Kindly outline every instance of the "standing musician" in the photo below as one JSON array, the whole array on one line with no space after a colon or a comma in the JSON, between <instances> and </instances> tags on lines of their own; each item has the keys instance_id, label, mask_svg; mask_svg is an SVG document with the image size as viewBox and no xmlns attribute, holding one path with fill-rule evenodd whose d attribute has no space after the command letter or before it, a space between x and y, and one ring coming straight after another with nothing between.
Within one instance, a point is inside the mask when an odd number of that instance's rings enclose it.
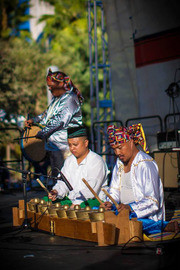
<instances>
[{"instance_id":1,"label":"standing musician","mask_svg":"<svg viewBox=\"0 0 180 270\"><path fill-rule=\"evenodd\" d=\"M54 186L49 195L49 199L54 201L58 198L62 200L67 194L71 204L72 202L71 208L73 208L75 204L81 205L82 208L88 205L92 207L95 206L99 206L99 202L95 199L93 199L94 196L91 192L83 182L82 179L84 178L95 192L96 192L100 199L104 200L105 198L104 194L101 190L102 187L107 188L107 166L101 156L90 150L88 146L89 142L86 128L82 126L80 127L68 128L68 142L70 150L73 154L67 158L61 171L66 177L73 188L70 192L64 182L58 180L56 185Z\"/></svg>"},{"instance_id":2,"label":"standing musician","mask_svg":"<svg viewBox=\"0 0 180 270\"><path fill-rule=\"evenodd\" d=\"M119 205L116 211L120 212L123 209L128 209L130 213L130 217L136 217L143 223L143 231L147 234L157 233L163 230L168 231L173 231L177 232L179 230L177 222L168 223L164 221L165 217L164 196L162 183L158 171L158 166L152 157L147 154L146 142L144 132L141 124L137 124L129 127L130 128L122 127L118 128L113 125L109 126L107 130L109 138L109 142L117 157L117 161L114 168L110 185L108 192ZM108 199L104 204L105 209L111 209L115 207ZM138 144L142 147L144 151L138 149Z\"/></svg>"},{"instance_id":3,"label":"standing musician","mask_svg":"<svg viewBox=\"0 0 180 270\"><path fill-rule=\"evenodd\" d=\"M81 106L83 99L79 91L75 86L68 76L64 73L60 71L52 72L50 68L47 77L46 76L47 85L53 96L52 100L49 106L43 113L36 117L25 121L25 126L29 127L35 123L38 123L44 126L36 135L36 137L42 139L46 139L45 148L49 154L52 174L53 177L56 177L63 165L65 157L70 153L67 141L67 128L70 127L78 126L82 124L82 119Z\"/></svg>"}]
</instances>

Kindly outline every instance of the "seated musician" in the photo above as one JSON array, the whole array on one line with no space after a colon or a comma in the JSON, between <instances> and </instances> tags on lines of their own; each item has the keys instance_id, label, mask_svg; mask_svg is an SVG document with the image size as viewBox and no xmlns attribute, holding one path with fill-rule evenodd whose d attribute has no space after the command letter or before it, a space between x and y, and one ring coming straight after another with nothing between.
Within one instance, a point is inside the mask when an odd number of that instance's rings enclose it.
<instances>
[{"instance_id":1,"label":"seated musician","mask_svg":"<svg viewBox=\"0 0 180 270\"><path fill-rule=\"evenodd\" d=\"M64 182L58 180L56 184L51 191L48 198L54 201L58 198L62 200L67 194L68 198L72 203L71 208L72 208L77 204L82 206L80 207L85 207L86 205L95 206L99 206L99 202L92 197L94 197L90 190L87 187L82 180L84 178L101 199L105 199L104 193L101 190L102 187L106 188L107 184L107 166L103 159L97 154L89 149L88 144L89 143L86 128L82 126L78 127L68 128L68 142L70 150L72 155L67 158L61 171L65 176L73 188L70 192ZM66 204L62 201L61 201L61 204Z\"/></svg>"},{"instance_id":2,"label":"seated musician","mask_svg":"<svg viewBox=\"0 0 180 270\"><path fill-rule=\"evenodd\" d=\"M115 210L119 212L123 209L127 208L130 212L130 217L137 217L143 224L143 229L144 233L149 234L161 232L162 230L169 231L173 231L177 232L179 230L177 222L165 222L165 213L164 200L163 187L158 171L158 166L151 156L147 154L146 144L144 132L141 124L137 124L129 127L130 128L122 127L118 128L112 125L107 128L109 138L109 142L117 157L117 161L114 168L110 185L108 192L119 205ZM113 209L114 205L107 199L104 205L106 209ZM142 147L144 151L139 149L138 144Z\"/></svg>"}]
</instances>

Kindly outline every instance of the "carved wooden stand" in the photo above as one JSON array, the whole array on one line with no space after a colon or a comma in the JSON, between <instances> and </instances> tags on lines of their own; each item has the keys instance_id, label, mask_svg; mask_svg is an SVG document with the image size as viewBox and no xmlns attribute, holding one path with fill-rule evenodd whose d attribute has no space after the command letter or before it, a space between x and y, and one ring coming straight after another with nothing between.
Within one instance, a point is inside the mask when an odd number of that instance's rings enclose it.
<instances>
[{"instance_id":1,"label":"carved wooden stand","mask_svg":"<svg viewBox=\"0 0 180 270\"><path fill-rule=\"evenodd\" d=\"M60 236L88 241L93 242L97 242L99 246L115 245L119 245L127 242L133 237L132 241L140 241L142 238L142 223L135 219L129 220L129 212L125 209L120 212L117 216L111 211L104 211L104 221L93 222L73 219L61 218L56 217L48 215L44 215L27 210L27 216L30 221L31 228L37 229L43 231L49 232L55 235ZM19 200L19 207L12 207L13 217L13 226L21 226L23 223L25 215L24 214L25 209L24 204L24 200Z\"/></svg>"}]
</instances>

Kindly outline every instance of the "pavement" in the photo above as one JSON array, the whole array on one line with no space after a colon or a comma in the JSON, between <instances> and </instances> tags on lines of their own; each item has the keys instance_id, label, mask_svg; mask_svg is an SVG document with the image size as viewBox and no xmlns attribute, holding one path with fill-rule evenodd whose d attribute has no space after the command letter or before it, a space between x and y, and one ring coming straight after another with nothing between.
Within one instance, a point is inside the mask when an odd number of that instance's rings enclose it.
<instances>
[{"instance_id":1,"label":"pavement","mask_svg":"<svg viewBox=\"0 0 180 270\"><path fill-rule=\"evenodd\" d=\"M12 207L18 206L18 200L23 199L23 191L12 191L6 192L0 192L0 251L1 257L0 262L3 267L8 267L12 270L14 269L33 270L39 269L44 270L48 269L52 270L57 269L74 270L119 269L126 270L133 269L144 270L169 269L171 270L178 269L178 265L180 253L180 242L178 239L164 242L150 242L128 243L124 245L115 246L100 247L95 243L66 238L57 236L53 236L49 233L45 232L35 231L27 226L15 227L12 226ZM36 190L27 191L27 199L29 200L36 197L42 198L45 194L44 191Z\"/></svg>"}]
</instances>

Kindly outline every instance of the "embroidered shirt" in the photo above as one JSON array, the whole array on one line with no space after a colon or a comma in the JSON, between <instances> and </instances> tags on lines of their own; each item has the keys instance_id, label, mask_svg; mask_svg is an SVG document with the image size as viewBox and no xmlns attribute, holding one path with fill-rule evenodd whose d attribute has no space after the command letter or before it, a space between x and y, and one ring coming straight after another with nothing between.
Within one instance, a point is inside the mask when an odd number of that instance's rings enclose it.
<instances>
[{"instance_id":1,"label":"embroidered shirt","mask_svg":"<svg viewBox=\"0 0 180 270\"><path fill-rule=\"evenodd\" d=\"M158 171L158 167L155 161L147 154L142 151L139 151L133 161L131 168L130 175L131 173L132 188L134 196L134 202L130 204L132 208L136 214L138 218L149 218L155 221L161 220L165 218L164 196L162 183ZM121 192L121 188L122 174L124 170L124 165L118 158L115 167L114 167L111 181L110 186L108 191L113 198L120 204Z\"/></svg>"}]
</instances>

